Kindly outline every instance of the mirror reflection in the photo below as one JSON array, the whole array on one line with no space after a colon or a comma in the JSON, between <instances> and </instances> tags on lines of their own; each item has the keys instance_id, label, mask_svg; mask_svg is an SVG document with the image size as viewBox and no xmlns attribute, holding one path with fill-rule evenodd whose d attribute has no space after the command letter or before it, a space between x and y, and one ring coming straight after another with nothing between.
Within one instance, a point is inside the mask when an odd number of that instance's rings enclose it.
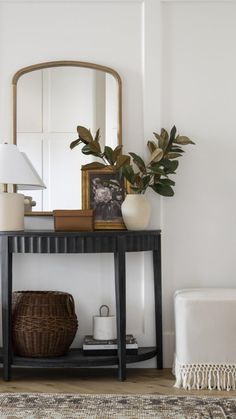
<instances>
[{"instance_id":1,"label":"mirror reflection","mask_svg":"<svg viewBox=\"0 0 236 419\"><path fill-rule=\"evenodd\" d=\"M121 143L119 122L120 120L119 85L113 74L98 69L67 65L47 68L39 68L21 75L17 80L16 89L16 105L15 120L16 142L20 150L26 153L42 178L47 187L45 191L25 191L25 195L29 195L36 204L32 207L32 211L51 211L55 209L70 209L81 208L81 165L88 163L92 160L82 154L79 148L71 152L70 144L77 136L76 125L82 125L90 128L93 134L100 127L102 146L108 145L114 148Z\"/></svg>"}]
</instances>

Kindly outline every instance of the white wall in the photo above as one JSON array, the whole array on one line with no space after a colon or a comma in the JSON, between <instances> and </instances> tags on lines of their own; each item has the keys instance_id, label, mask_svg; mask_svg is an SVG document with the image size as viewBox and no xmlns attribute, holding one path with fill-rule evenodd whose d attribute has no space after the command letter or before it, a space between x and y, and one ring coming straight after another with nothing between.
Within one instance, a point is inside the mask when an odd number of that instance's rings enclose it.
<instances>
[{"instance_id":1,"label":"white wall","mask_svg":"<svg viewBox=\"0 0 236 419\"><path fill-rule=\"evenodd\" d=\"M176 179L176 195L171 199L164 199L162 209L163 225L163 280L165 300L164 323L164 331L173 331L173 311L172 296L175 289L190 287L235 287L236 260L235 256L236 242L236 184L235 167L236 145L236 120L235 116L236 72L235 42L236 34L236 2L172 2L163 3L162 10L162 125L170 127L174 122L182 133L189 135L197 145L185 147L186 153L181 160Z\"/></svg>"},{"instance_id":2,"label":"white wall","mask_svg":"<svg viewBox=\"0 0 236 419\"><path fill-rule=\"evenodd\" d=\"M152 132L163 126L170 128L175 122L181 133L191 136L197 145L187 147L176 176L176 196L162 200L149 193L153 208L151 227L157 228L161 225L163 233L163 301L165 366L171 366L174 347L173 294L176 289L184 287L209 286L234 287L236 221L235 211L236 197L234 159L236 153L235 128L235 98L236 82L235 73L236 1L175 1L143 0L51 2L0 1L0 122L3 138L9 138L11 121L10 81L14 72L23 66L47 60L71 59L95 62L113 67L120 73L123 83L123 127L125 150L145 153L145 144ZM114 306L112 257L108 255L92 255L64 256L32 255L15 257L15 273L17 272L17 288L53 288L70 290L77 300L80 326L77 340L91 328L91 317L101 302L108 302ZM150 344L154 342L152 272L150 267L151 254L139 256L131 253L128 257L128 329L137 335L140 343ZM93 284L94 294L86 284ZM142 365L154 365L154 360Z\"/></svg>"}]
</instances>

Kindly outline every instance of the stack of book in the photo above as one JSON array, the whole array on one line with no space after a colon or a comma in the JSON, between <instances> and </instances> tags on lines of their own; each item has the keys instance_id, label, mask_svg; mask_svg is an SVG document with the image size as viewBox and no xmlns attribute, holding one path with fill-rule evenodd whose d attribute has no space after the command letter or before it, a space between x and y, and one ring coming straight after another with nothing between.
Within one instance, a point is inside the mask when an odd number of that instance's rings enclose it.
<instances>
[{"instance_id":1,"label":"stack of book","mask_svg":"<svg viewBox=\"0 0 236 419\"><path fill-rule=\"evenodd\" d=\"M98 340L94 339L92 335L88 335L84 337L83 349L84 355L90 355L94 356L101 355L117 355L117 339L111 340ZM131 334L127 335L126 336L126 353L129 355L136 355L138 352L138 346L136 338Z\"/></svg>"}]
</instances>

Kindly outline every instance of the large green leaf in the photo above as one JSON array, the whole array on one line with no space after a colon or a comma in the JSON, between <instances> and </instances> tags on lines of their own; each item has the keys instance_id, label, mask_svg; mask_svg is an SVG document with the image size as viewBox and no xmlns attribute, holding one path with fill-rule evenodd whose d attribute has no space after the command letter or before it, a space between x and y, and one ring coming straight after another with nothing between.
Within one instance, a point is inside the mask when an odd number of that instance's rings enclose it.
<instances>
[{"instance_id":1,"label":"large green leaf","mask_svg":"<svg viewBox=\"0 0 236 419\"><path fill-rule=\"evenodd\" d=\"M176 146L172 144L170 151L173 152L184 153L185 151L181 148L178 146Z\"/></svg>"},{"instance_id":2,"label":"large green leaf","mask_svg":"<svg viewBox=\"0 0 236 419\"><path fill-rule=\"evenodd\" d=\"M113 155L113 151L111 147L107 146L105 146L104 149L104 155L110 164L113 165L114 163Z\"/></svg>"},{"instance_id":3,"label":"large green leaf","mask_svg":"<svg viewBox=\"0 0 236 419\"><path fill-rule=\"evenodd\" d=\"M173 160L163 159L161 163L165 169L165 172L168 173L175 172L175 171L177 168L179 164L180 163L176 160Z\"/></svg>"},{"instance_id":4,"label":"large green leaf","mask_svg":"<svg viewBox=\"0 0 236 419\"><path fill-rule=\"evenodd\" d=\"M86 144L81 150L83 154L88 155L92 155L90 154L94 155L94 151L93 153L92 151L89 144Z\"/></svg>"},{"instance_id":5,"label":"large green leaf","mask_svg":"<svg viewBox=\"0 0 236 419\"><path fill-rule=\"evenodd\" d=\"M134 178L135 174L133 169L132 166L128 165L125 165L121 167L121 169L122 173L127 180L132 184L134 182Z\"/></svg>"},{"instance_id":6,"label":"large green leaf","mask_svg":"<svg viewBox=\"0 0 236 419\"><path fill-rule=\"evenodd\" d=\"M159 183L160 182L162 185L169 185L174 186L175 184L176 183L172 180L168 178L164 178L166 179L160 179Z\"/></svg>"},{"instance_id":7,"label":"large green leaf","mask_svg":"<svg viewBox=\"0 0 236 419\"><path fill-rule=\"evenodd\" d=\"M99 141L100 139L100 130L99 128L96 132L95 139L94 137L95 141Z\"/></svg>"},{"instance_id":8,"label":"large green leaf","mask_svg":"<svg viewBox=\"0 0 236 419\"><path fill-rule=\"evenodd\" d=\"M97 152L95 148L91 147L91 144L87 144L81 149L83 150L81 150L83 154L88 155L92 155L96 157L101 157L101 155L98 151Z\"/></svg>"},{"instance_id":9,"label":"large green leaf","mask_svg":"<svg viewBox=\"0 0 236 419\"><path fill-rule=\"evenodd\" d=\"M179 135L175 138L174 143L183 145L192 144L196 144L191 140L190 139L190 138L186 136L179 136Z\"/></svg>"},{"instance_id":10,"label":"large green leaf","mask_svg":"<svg viewBox=\"0 0 236 419\"><path fill-rule=\"evenodd\" d=\"M151 164L149 168L148 173L150 172L153 173L163 175L165 175L165 172L163 168L158 165L160 164L156 163L155 164Z\"/></svg>"},{"instance_id":11,"label":"large green leaf","mask_svg":"<svg viewBox=\"0 0 236 419\"><path fill-rule=\"evenodd\" d=\"M81 140L79 139L77 139L73 141L70 143L70 149L73 149L74 148L81 143Z\"/></svg>"},{"instance_id":12,"label":"large green leaf","mask_svg":"<svg viewBox=\"0 0 236 419\"><path fill-rule=\"evenodd\" d=\"M173 126L170 132L170 138L167 148L166 146L166 151L165 149L166 153L164 154L166 154L171 150L172 146L173 143L175 139L176 131L177 131L175 126Z\"/></svg>"},{"instance_id":13,"label":"large green leaf","mask_svg":"<svg viewBox=\"0 0 236 419\"><path fill-rule=\"evenodd\" d=\"M122 151L122 147L123 147L122 145L118 145L114 150L113 153L113 157L114 163L116 162L118 157L121 153Z\"/></svg>"},{"instance_id":14,"label":"large green leaf","mask_svg":"<svg viewBox=\"0 0 236 419\"><path fill-rule=\"evenodd\" d=\"M91 132L85 127L81 126L77 126L77 131L79 135L79 137L88 143L91 143L89 142L93 141L93 138Z\"/></svg>"},{"instance_id":15,"label":"large green leaf","mask_svg":"<svg viewBox=\"0 0 236 419\"><path fill-rule=\"evenodd\" d=\"M106 165L102 163L98 162L93 162L82 166L82 170L93 169L101 169L105 167L106 167Z\"/></svg>"},{"instance_id":16,"label":"large green leaf","mask_svg":"<svg viewBox=\"0 0 236 419\"><path fill-rule=\"evenodd\" d=\"M163 150L160 148L156 148L152 154L149 161L149 164L153 162L157 162L161 160L163 156Z\"/></svg>"},{"instance_id":17,"label":"large green leaf","mask_svg":"<svg viewBox=\"0 0 236 419\"><path fill-rule=\"evenodd\" d=\"M154 141L150 141L150 139L147 143L148 148L151 154L154 152L157 147L157 146Z\"/></svg>"},{"instance_id":18,"label":"large green leaf","mask_svg":"<svg viewBox=\"0 0 236 419\"><path fill-rule=\"evenodd\" d=\"M154 132L153 133L154 135L157 140L161 139L160 138L160 135L158 133Z\"/></svg>"},{"instance_id":19,"label":"large green leaf","mask_svg":"<svg viewBox=\"0 0 236 419\"><path fill-rule=\"evenodd\" d=\"M164 152L166 148L167 148L169 140L169 135L167 131L163 128L161 130L161 134L159 140L159 146Z\"/></svg>"},{"instance_id":20,"label":"large green leaf","mask_svg":"<svg viewBox=\"0 0 236 419\"><path fill-rule=\"evenodd\" d=\"M146 171L146 167L144 162L142 158L136 154L132 152L129 152L129 153L133 159L134 162L141 172L145 172Z\"/></svg>"},{"instance_id":21,"label":"large green leaf","mask_svg":"<svg viewBox=\"0 0 236 419\"><path fill-rule=\"evenodd\" d=\"M173 142L175 138L177 130L176 126L174 125L171 130L170 133L170 138L171 142Z\"/></svg>"},{"instance_id":22,"label":"large green leaf","mask_svg":"<svg viewBox=\"0 0 236 419\"><path fill-rule=\"evenodd\" d=\"M174 195L174 191L171 186L167 185L163 185L159 183L155 184L150 187L157 193L163 196L170 197Z\"/></svg>"},{"instance_id":23,"label":"large green leaf","mask_svg":"<svg viewBox=\"0 0 236 419\"><path fill-rule=\"evenodd\" d=\"M88 144L91 150L92 151L99 154L101 153L101 148L99 142L95 140L94 140Z\"/></svg>"},{"instance_id":24,"label":"large green leaf","mask_svg":"<svg viewBox=\"0 0 236 419\"><path fill-rule=\"evenodd\" d=\"M116 168L119 169L123 166L131 164L130 163L130 156L126 155L122 155L122 154L118 156L116 164Z\"/></svg>"},{"instance_id":25,"label":"large green leaf","mask_svg":"<svg viewBox=\"0 0 236 419\"><path fill-rule=\"evenodd\" d=\"M170 152L168 153L167 153L166 157L169 159L175 159L182 156L182 154L180 153L174 152Z\"/></svg>"}]
</instances>

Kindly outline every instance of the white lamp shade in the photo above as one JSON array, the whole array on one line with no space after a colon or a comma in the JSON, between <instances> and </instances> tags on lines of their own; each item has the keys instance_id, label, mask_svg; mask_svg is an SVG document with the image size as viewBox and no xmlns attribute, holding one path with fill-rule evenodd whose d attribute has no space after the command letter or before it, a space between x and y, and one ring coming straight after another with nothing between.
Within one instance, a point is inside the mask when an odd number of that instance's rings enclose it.
<instances>
[{"instance_id":1,"label":"white lamp shade","mask_svg":"<svg viewBox=\"0 0 236 419\"><path fill-rule=\"evenodd\" d=\"M0 184L14 184L18 186L18 189L27 189L25 190L34 189L42 189L46 188L42 180L36 171L28 158L25 153L20 152L16 145L10 144L0 144Z\"/></svg>"}]
</instances>

